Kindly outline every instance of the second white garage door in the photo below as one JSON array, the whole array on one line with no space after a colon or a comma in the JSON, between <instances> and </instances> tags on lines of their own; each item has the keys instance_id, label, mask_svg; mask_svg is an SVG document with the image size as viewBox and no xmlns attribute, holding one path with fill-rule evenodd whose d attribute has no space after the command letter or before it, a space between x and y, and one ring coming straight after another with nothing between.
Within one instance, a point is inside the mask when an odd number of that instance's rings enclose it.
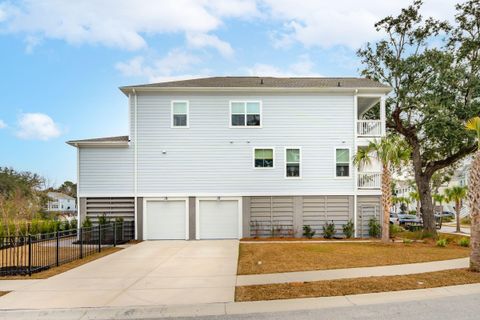
<instances>
[{"instance_id":1,"label":"second white garage door","mask_svg":"<svg viewBox=\"0 0 480 320\"><path fill-rule=\"evenodd\" d=\"M198 199L197 204L197 239L235 239L240 238L241 230L241 201L237 198L218 199L214 198L210 199Z\"/></svg>"},{"instance_id":2,"label":"second white garage door","mask_svg":"<svg viewBox=\"0 0 480 320\"><path fill-rule=\"evenodd\" d=\"M145 234L144 238L149 240L160 239L187 239L187 199L171 199L167 200L146 200L146 218L144 226Z\"/></svg>"}]
</instances>

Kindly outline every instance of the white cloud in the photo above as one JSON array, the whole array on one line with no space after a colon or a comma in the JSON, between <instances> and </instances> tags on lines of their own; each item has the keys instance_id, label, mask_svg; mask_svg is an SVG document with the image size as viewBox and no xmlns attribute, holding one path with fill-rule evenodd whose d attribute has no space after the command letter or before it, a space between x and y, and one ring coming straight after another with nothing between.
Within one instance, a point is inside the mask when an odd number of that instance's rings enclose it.
<instances>
[{"instance_id":1,"label":"white cloud","mask_svg":"<svg viewBox=\"0 0 480 320\"><path fill-rule=\"evenodd\" d=\"M358 48L367 41L376 40L379 36L374 27L374 23L388 15L395 15L403 8L411 4L411 0L366 1L350 0L324 1L304 0L300 3L296 0L261 0L270 10L270 18L284 23L284 30L274 32L274 47L288 47L297 42L301 43L307 47L312 47L316 46L326 48L340 45L352 48ZM426 0L422 11L425 16L432 16L443 19L451 19L454 12L454 4L458 1L454 0L437 1L433 0Z\"/></svg>"},{"instance_id":2,"label":"white cloud","mask_svg":"<svg viewBox=\"0 0 480 320\"><path fill-rule=\"evenodd\" d=\"M313 70L315 66L308 55L300 55L297 61L287 66L283 69L273 65L269 64L264 64L260 63L256 64L252 67L246 69L247 74L253 76L272 76L277 77L300 76L322 76Z\"/></svg>"},{"instance_id":3,"label":"white cloud","mask_svg":"<svg viewBox=\"0 0 480 320\"><path fill-rule=\"evenodd\" d=\"M7 126L7 125L1 118L0 120L0 129L6 128Z\"/></svg>"},{"instance_id":4,"label":"white cloud","mask_svg":"<svg viewBox=\"0 0 480 320\"><path fill-rule=\"evenodd\" d=\"M234 51L230 44L224 41L220 40L217 36L206 34L187 34L187 41L190 46L196 48L212 47L216 49L225 57L230 57L233 55Z\"/></svg>"},{"instance_id":5,"label":"white cloud","mask_svg":"<svg viewBox=\"0 0 480 320\"><path fill-rule=\"evenodd\" d=\"M194 55L178 49L174 49L163 57L159 58L147 59L142 56L138 56L126 62L120 62L116 64L116 69L120 71L124 76L133 77L138 77L147 78L149 82L159 82L163 81L176 80L193 77L199 77L188 73L192 68L195 65L200 62L200 59Z\"/></svg>"},{"instance_id":6,"label":"white cloud","mask_svg":"<svg viewBox=\"0 0 480 320\"><path fill-rule=\"evenodd\" d=\"M59 136L61 132L57 125L52 118L45 114L39 113L24 113L19 117L18 124L17 137L24 139L39 140L43 140L45 141Z\"/></svg>"},{"instance_id":7,"label":"white cloud","mask_svg":"<svg viewBox=\"0 0 480 320\"><path fill-rule=\"evenodd\" d=\"M196 34L206 34L215 30L222 25L224 18L233 17L239 18L253 16L257 14L256 4L254 0L231 0L227 5L224 1L194 0L139 0L135 1L125 0L93 0L71 1L45 0L40 1L32 0L21 0L12 4L5 2L0 3L0 19L5 20L0 26L0 30L11 33L20 33L40 38L60 39L72 44L97 44L131 50L136 50L147 46L147 41L144 36L165 33L173 33L180 32ZM209 39L214 42L213 47L228 51L218 38L215 40Z\"/></svg>"}]
</instances>

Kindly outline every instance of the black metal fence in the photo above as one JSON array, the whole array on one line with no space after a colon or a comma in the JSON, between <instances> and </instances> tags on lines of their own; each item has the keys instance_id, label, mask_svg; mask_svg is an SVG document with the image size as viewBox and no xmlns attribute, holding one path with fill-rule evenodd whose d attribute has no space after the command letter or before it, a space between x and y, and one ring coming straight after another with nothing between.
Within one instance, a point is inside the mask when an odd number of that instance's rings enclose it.
<instances>
[{"instance_id":1,"label":"black metal fence","mask_svg":"<svg viewBox=\"0 0 480 320\"><path fill-rule=\"evenodd\" d=\"M14 236L0 237L0 276L21 275L29 275L85 257L99 251L100 253L103 248L116 246L134 239L134 221L125 221L120 223L115 222L106 224L49 233L37 234L31 234L27 236Z\"/></svg>"}]
</instances>

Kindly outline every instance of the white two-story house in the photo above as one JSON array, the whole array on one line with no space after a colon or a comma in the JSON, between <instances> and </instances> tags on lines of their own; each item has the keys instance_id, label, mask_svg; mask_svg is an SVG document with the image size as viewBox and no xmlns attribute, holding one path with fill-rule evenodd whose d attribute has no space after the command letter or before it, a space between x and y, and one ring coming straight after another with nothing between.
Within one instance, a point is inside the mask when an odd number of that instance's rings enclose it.
<instances>
[{"instance_id":1,"label":"white two-story house","mask_svg":"<svg viewBox=\"0 0 480 320\"><path fill-rule=\"evenodd\" d=\"M368 236L368 220L373 217L380 219L380 167L376 164L358 169L352 165L352 156L370 140L385 135L385 97L391 88L366 78L283 78L261 77L214 77L208 78L121 87L121 91L127 96L129 108L129 136L68 141L78 149L78 176L79 220L104 214L135 221L136 239L217 239L262 236L302 236L302 227L309 224L321 237L324 224L333 221L337 228L337 235L342 236L342 226L350 220L355 224L355 236Z\"/></svg>"},{"instance_id":2,"label":"white two-story house","mask_svg":"<svg viewBox=\"0 0 480 320\"><path fill-rule=\"evenodd\" d=\"M77 210L76 205L76 199L68 195L58 192L48 192L47 195L49 199L47 200L46 210L50 212L74 212Z\"/></svg>"}]
</instances>

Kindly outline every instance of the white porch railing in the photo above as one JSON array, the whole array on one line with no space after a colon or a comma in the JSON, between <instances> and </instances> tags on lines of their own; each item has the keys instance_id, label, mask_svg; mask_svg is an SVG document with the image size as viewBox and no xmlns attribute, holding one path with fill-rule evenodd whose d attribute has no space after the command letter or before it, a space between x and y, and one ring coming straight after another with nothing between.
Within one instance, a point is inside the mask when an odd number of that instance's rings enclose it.
<instances>
[{"instance_id":1,"label":"white porch railing","mask_svg":"<svg viewBox=\"0 0 480 320\"><path fill-rule=\"evenodd\" d=\"M379 172L359 172L358 175L358 188L361 189L380 189L381 185L381 173Z\"/></svg>"},{"instance_id":2,"label":"white porch railing","mask_svg":"<svg viewBox=\"0 0 480 320\"><path fill-rule=\"evenodd\" d=\"M357 132L358 136L371 137L380 137L382 134L382 124L381 120L358 120L357 123Z\"/></svg>"}]
</instances>

